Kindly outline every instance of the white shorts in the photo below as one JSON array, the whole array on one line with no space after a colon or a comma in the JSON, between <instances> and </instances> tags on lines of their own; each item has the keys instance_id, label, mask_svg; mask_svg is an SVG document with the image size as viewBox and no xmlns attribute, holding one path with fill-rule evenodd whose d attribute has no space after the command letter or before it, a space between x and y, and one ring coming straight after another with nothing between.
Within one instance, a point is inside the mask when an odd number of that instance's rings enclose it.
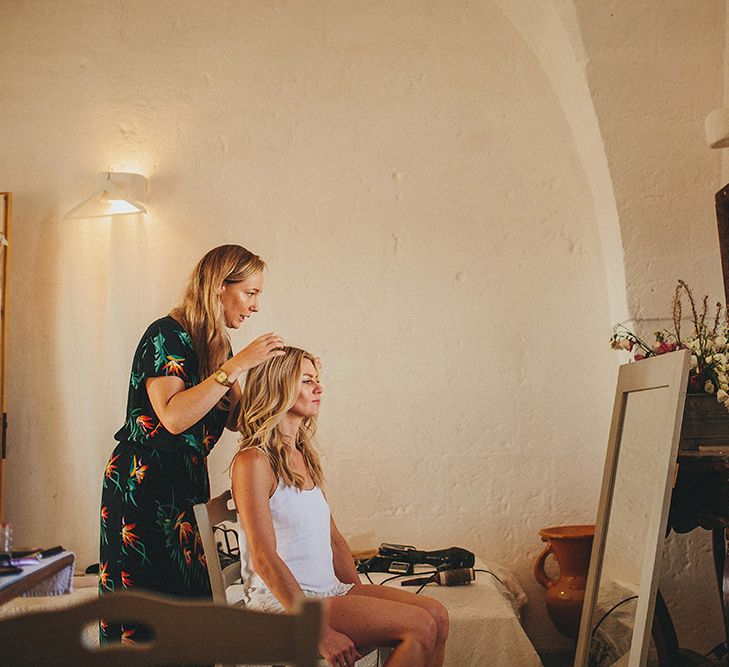
<instances>
[{"instance_id":1,"label":"white shorts","mask_svg":"<svg viewBox=\"0 0 729 667\"><path fill-rule=\"evenodd\" d=\"M273 594L266 588L259 588L251 587L248 592L249 601L245 604L245 608L261 611L277 613L284 613L285 611ZM302 589L306 597L318 599L345 595L353 588L354 584L346 584L338 581L335 586L325 591L314 591L303 588Z\"/></svg>"}]
</instances>

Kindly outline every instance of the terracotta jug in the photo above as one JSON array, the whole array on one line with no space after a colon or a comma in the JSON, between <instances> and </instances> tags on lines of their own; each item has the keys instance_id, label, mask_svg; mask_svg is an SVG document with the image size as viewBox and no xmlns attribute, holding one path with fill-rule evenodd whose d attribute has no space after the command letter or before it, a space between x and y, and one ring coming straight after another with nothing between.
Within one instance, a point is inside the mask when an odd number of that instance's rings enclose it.
<instances>
[{"instance_id":1,"label":"terracotta jug","mask_svg":"<svg viewBox=\"0 0 729 667\"><path fill-rule=\"evenodd\" d=\"M591 525L576 525L545 528L539 531L543 541L548 543L534 562L533 571L535 578L546 590L546 603L548 614L559 631L569 639L576 639L578 635L595 526ZM550 553L554 556L559 566L559 579L551 579L544 570L545 562Z\"/></svg>"}]
</instances>

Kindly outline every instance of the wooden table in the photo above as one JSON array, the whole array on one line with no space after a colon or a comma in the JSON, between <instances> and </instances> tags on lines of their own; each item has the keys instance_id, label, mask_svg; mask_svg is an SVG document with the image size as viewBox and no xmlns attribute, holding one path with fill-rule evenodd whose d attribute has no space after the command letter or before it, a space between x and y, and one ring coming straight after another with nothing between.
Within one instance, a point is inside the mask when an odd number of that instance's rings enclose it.
<instances>
[{"instance_id":1,"label":"wooden table","mask_svg":"<svg viewBox=\"0 0 729 667\"><path fill-rule=\"evenodd\" d=\"M39 561L35 564L22 566L23 571L15 575L0 577L0 605L28 592L47 581L67 568L72 568L75 561L75 554L71 552L63 552L56 556Z\"/></svg>"},{"instance_id":2,"label":"wooden table","mask_svg":"<svg viewBox=\"0 0 729 667\"><path fill-rule=\"evenodd\" d=\"M679 450L678 461L679 467L676 482L672 496L669 518L669 528L679 533L686 533L697 527L712 531L714 565L719 594L721 600L726 639L729 640L729 449L721 451L693 450Z\"/></svg>"}]
</instances>

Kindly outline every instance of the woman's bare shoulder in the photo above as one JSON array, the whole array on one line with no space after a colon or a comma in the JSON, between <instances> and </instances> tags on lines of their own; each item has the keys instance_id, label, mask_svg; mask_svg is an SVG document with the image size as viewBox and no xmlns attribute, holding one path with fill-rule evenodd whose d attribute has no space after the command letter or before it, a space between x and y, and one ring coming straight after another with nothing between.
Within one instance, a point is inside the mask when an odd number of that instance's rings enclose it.
<instances>
[{"instance_id":1,"label":"woman's bare shoulder","mask_svg":"<svg viewBox=\"0 0 729 667\"><path fill-rule=\"evenodd\" d=\"M267 455L259 449L255 448L249 448L240 451L236 454L232 462L231 473L233 479L245 480L254 479L259 481L264 480L271 482L276 478Z\"/></svg>"},{"instance_id":2,"label":"woman's bare shoulder","mask_svg":"<svg viewBox=\"0 0 729 667\"><path fill-rule=\"evenodd\" d=\"M270 468L270 463L266 454L261 450L257 448L247 448L237 452L233 459L232 465L234 471L237 469L241 471L252 469L259 469L265 466Z\"/></svg>"}]
</instances>

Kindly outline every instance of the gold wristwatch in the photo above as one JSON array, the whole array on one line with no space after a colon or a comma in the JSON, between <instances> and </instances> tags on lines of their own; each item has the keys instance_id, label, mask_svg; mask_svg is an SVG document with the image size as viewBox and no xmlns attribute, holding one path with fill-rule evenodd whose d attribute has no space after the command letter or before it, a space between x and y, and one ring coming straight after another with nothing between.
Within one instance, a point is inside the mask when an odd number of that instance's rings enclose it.
<instances>
[{"instance_id":1,"label":"gold wristwatch","mask_svg":"<svg viewBox=\"0 0 729 667\"><path fill-rule=\"evenodd\" d=\"M215 381L224 386L229 387L233 386L233 382L230 381L226 372L221 368L216 371L213 375Z\"/></svg>"}]
</instances>

